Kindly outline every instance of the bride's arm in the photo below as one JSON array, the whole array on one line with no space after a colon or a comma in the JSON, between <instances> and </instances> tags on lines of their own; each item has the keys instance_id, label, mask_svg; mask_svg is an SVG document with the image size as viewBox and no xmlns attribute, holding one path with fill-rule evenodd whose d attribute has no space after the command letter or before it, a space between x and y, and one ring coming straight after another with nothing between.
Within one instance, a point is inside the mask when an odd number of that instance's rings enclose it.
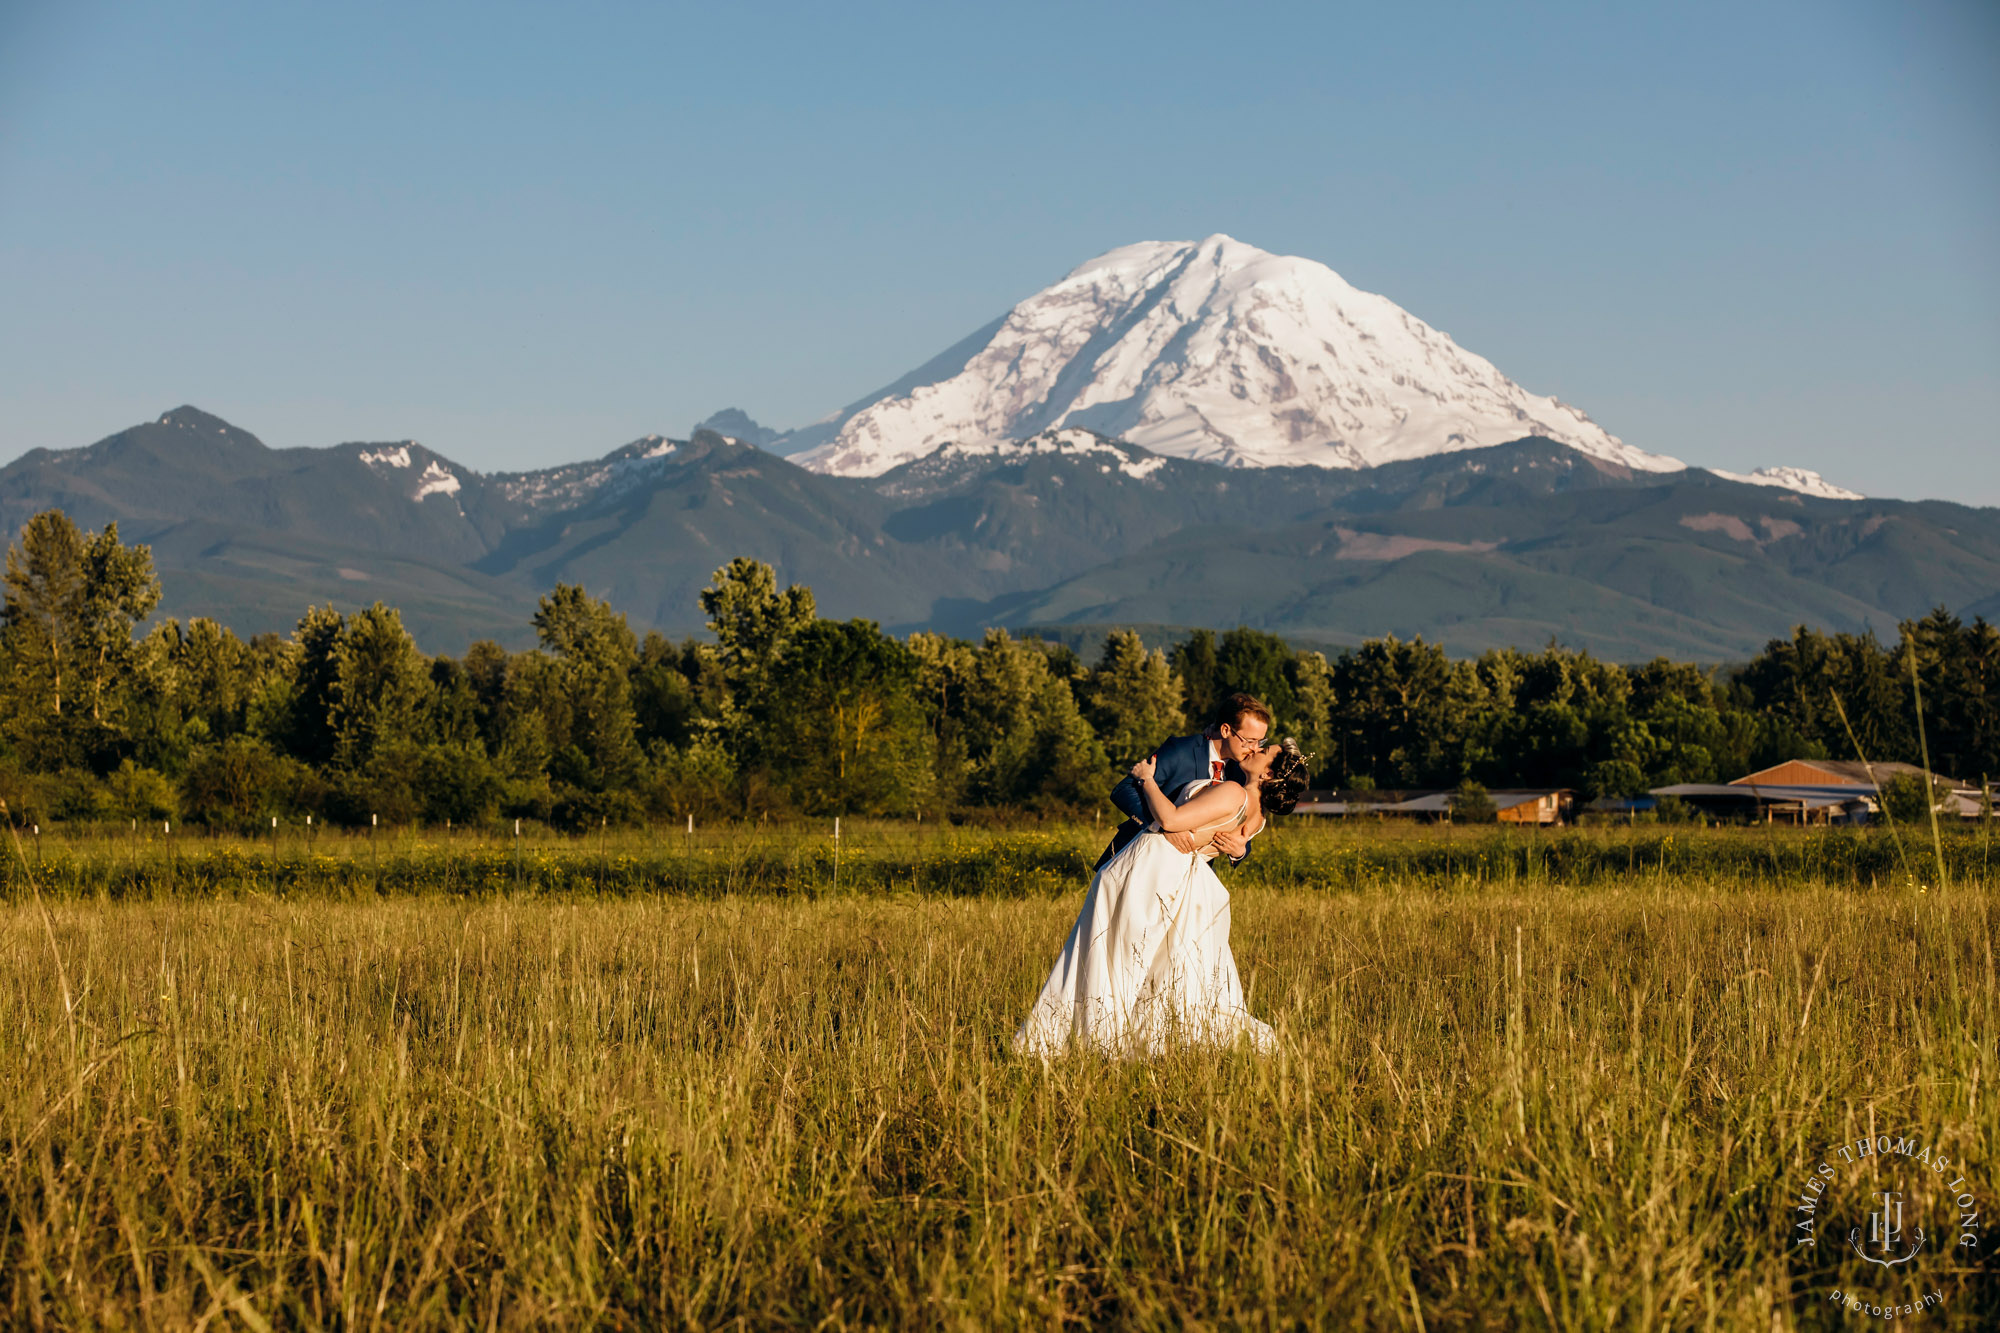
<instances>
[{"instance_id":1,"label":"bride's arm","mask_svg":"<svg viewBox=\"0 0 2000 1333\"><path fill-rule=\"evenodd\" d=\"M1149 758L1134 766L1131 774L1138 783L1151 813L1163 832L1174 833L1190 830L1224 815L1237 806L1241 799L1242 789L1234 783L1227 782L1208 787L1180 807L1175 806L1154 780L1155 761Z\"/></svg>"}]
</instances>

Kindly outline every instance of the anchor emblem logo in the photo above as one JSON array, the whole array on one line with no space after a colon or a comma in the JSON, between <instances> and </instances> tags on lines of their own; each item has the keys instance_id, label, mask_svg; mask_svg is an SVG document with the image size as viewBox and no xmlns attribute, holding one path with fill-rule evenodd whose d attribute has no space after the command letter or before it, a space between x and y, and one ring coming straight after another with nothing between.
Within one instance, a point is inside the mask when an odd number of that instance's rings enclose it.
<instances>
[{"instance_id":1,"label":"anchor emblem logo","mask_svg":"<svg viewBox=\"0 0 2000 1333\"><path fill-rule=\"evenodd\" d=\"M1913 1228L1914 1242L1908 1252L1897 1257L1896 1252L1903 1238L1902 1195L1896 1191L1877 1192L1873 1197L1880 1201L1880 1210L1869 1214L1868 1238L1867 1245L1875 1247L1880 1254L1870 1254L1861 1239L1861 1227L1850 1230L1850 1243L1856 1254L1868 1263L1889 1267L1908 1263L1923 1248L1925 1237L1921 1227Z\"/></svg>"}]
</instances>

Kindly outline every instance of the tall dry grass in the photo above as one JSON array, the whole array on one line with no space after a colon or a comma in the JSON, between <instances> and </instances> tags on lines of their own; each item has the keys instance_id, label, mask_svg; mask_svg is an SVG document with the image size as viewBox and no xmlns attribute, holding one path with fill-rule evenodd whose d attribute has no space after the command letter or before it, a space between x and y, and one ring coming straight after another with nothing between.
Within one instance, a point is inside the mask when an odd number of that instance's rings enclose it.
<instances>
[{"instance_id":1,"label":"tall dry grass","mask_svg":"<svg viewBox=\"0 0 2000 1333\"><path fill-rule=\"evenodd\" d=\"M534 894L562 898L650 895L803 897L884 892L958 896L1049 895L1080 891L1109 833L1100 825L1061 822L967 827L890 821L847 821L838 840L829 821L609 831L571 837L532 827L518 837L504 830L385 829L359 832L287 827L257 838L200 831L69 826L23 837L20 857L0 857L0 902L27 900L32 880L47 897L129 900L229 897L363 897L427 894L467 897ZM1990 824L1944 831L1935 857L1882 829L1749 827L1711 829L1650 825L1547 830L1292 818L1278 821L1257 839L1253 856L1230 874L1238 887L1346 891L1622 888L1680 878L1720 891L1781 887L1909 888L1938 881L1987 880L1993 865Z\"/></svg>"},{"instance_id":2,"label":"tall dry grass","mask_svg":"<svg viewBox=\"0 0 2000 1333\"><path fill-rule=\"evenodd\" d=\"M1993 1192L1996 898L1982 882L1837 889L1805 878L1729 886L1661 864L1591 888L1543 878L1377 879L1349 892L1237 884L1235 944L1256 1011L1281 1031L1278 1055L1190 1051L1151 1061L1017 1061L1006 1050L1081 896L556 897L170 898L120 903L72 895L0 908L0 1311L20 1328L476 1328L1108 1324L1646 1328L1836 1326L1827 1289L1867 1290L1862 1264L1792 1251L1789 1205L1826 1144L1883 1128L1970 1160L1982 1200ZM1947 1296L1939 1326L1991 1327L2000 1298L1983 1252L1949 1250L1925 1278ZM1949 1210L1920 1182L1910 1216L1941 1228Z\"/></svg>"}]
</instances>

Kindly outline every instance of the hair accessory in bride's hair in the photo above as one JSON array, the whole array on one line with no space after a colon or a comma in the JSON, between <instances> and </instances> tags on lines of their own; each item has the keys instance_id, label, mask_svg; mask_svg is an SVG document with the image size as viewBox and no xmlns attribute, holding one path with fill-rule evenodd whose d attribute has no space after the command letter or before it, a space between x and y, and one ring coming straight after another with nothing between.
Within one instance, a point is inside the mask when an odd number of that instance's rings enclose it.
<instances>
[{"instance_id":1,"label":"hair accessory in bride's hair","mask_svg":"<svg viewBox=\"0 0 2000 1333\"><path fill-rule=\"evenodd\" d=\"M1286 737L1278 745L1278 752L1261 786L1261 805L1266 813L1289 814L1310 781L1308 766L1314 755L1302 751L1294 738Z\"/></svg>"}]
</instances>

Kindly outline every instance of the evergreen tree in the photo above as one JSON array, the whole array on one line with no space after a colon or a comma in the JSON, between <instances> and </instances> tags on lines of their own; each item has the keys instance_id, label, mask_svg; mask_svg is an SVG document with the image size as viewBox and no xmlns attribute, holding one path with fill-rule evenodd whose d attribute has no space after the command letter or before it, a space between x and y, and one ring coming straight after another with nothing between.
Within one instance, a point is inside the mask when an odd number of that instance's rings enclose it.
<instances>
[{"instance_id":1,"label":"evergreen tree","mask_svg":"<svg viewBox=\"0 0 2000 1333\"><path fill-rule=\"evenodd\" d=\"M0 698L9 708L12 737L42 766L57 767L92 761L109 768L124 745L123 710L140 654L132 630L157 604L161 592L148 547L123 545L112 522L101 533L83 534L61 510L33 515L7 553L4 609L0 609L0 659L6 666L6 682Z\"/></svg>"},{"instance_id":2,"label":"evergreen tree","mask_svg":"<svg viewBox=\"0 0 2000 1333\"><path fill-rule=\"evenodd\" d=\"M1332 669L1323 653L1316 651L1301 651L1294 654L1287 668L1287 676L1294 702L1294 715L1291 721L1291 731L1304 750L1317 756L1328 754L1332 747L1332 723L1336 702Z\"/></svg>"},{"instance_id":3,"label":"evergreen tree","mask_svg":"<svg viewBox=\"0 0 2000 1333\"><path fill-rule=\"evenodd\" d=\"M994 804L1014 804L1044 808L1081 805L1104 799L1112 784L1112 769L1102 746L1079 711L1068 683L1050 673L1047 656L1036 648L1013 640L1004 629L990 629L974 660L974 686L969 729L976 795Z\"/></svg>"},{"instance_id":4,"label":"evergreen tree","mask_svg":"<svg viewBox=\"0 0 2000 1333\"><path fill-rule=\"evenodd\" d=\"M1079 690L1089 675L1089 670L1075 650L1065 643L1032 635L1021 640L1022 645L1039 651L1044 655L1050 675L1069 684L1073 693Z\"/></svg>"},{"instance_id":5,"label":"evergreen tree","mask_svg":"<svg viewBox=\"0 0 2000 1333\"><path fill-rule=\"evenodd\" d=\"M1169 653L1169 665L1182 680L1185 700L1187 734L1204 728L1210 723L1223 695L1227 693L1219 679L1215 635L1208 629L1198 629Z\"/></svg>"},{"instance_id":6,"label":"evergreen tree","mask_svg":"<svg viewBox=\"0 0 2000 1333\"><path fill-rule=\"evenodd\" d=\"M933 800L954 805L963 798L972 774L969 725L971 693L975 687L975 656L972 646L955 638L921 632L910 635L908 645L917 662L916 695L924 710L933 741Z\"/></svg>"},{"instance_id":7,"label":"evergreen tree","mask_svg":"<svg viewBox=\"0 0 2000 1333\"><path fill-rule=\"evenodd\" d=\"M1923 699L1924 720L1933 761L1940 773L1963 778L2000 765L2000 633L1980 618L1968 626L1941 606L1919 620L1903 623L1902 636L1907 650L1915 653Z\"/></svg>"},{"instance_id":8,"label":"evergreen tree","mask_svg":"<svg viewBox=\"0 0 2000 1333\"><path fill-rule=\"evenodd\" d=\"M1593 763L1613 758L1619 745L1648 753L1656 747L1645 731L1631 727L1627 704L1631 684L1622 669L1552 643L1537 655L1508 651L1492 655L1505 661L1490 663L1489 677L1512 682L1504 707L1493 710L1483 746L1491 764L1505 771L1491 775L1506 782L1534 787L1583 787Z\"/></svg>"},{"instance_id":9,"label":"evergreen tree","mask_svg":"<svg viewBox=\"0 0 2000 1333\"><path fill-rule=\"evenodd\" d=\"M701 709L695 686L683 668L684 652L658 631L648 631L641 645L630 677L636 732L642 746L682 746L692 738Z\"/></svg>"},{"instance_id":10,"label":"evergreen tree","mask_svg":"<svg viewBox=\"0 0 2000 1333\"><path fill-rule=\"evenodd\" d=\"M196 739L221 739L243 730L260 675L258 657L232 631L211 619L196 617L181 631L176 624L166 646L174 700L181 717L200 724Z\"/></svg>"},{"instance_id":11,"label":"evergreen tree","mask_svg":"<svg viewBox=\"0 0 2000 1333\"><path fill-rule=\"evenodd\" d=\"M67 698L73 713L77 684L77 659L83 652L85 584L83 535L61 510L36 513L23 528L19 545L9 545L6 564L4 613L15 707L41 717L61 718Z\"/></svg>"},{"instance_id":12,"label":"evergreen tree","mask_svg":"<svg viewBox=\"0 0 2000 1333\"><path fill-rule=\"evenodd\" d=\"M982 765L1006 740L1032 727L1032 710L1048 678L1046 658L1038 652L1024 648L1004 629L988 628L980 647L973 656L971 686L966 698L969 751L974 762Z\"/></svg>"},{"instance_id":13,"label":"evergreen tree","mask_svg":"<svg viewBox=\"0 0 2000 1333\"><path fill-rule=\"evenodd\" d=\"M1107 753L1134 762L1166 739L1179 733L1185 717L1182 685L1168 665L1165 654L1158 649L1148 652L1136 632L1114 629L1107 638L1098 664L1083 683L1084 714Z\"/></svg>"},{"instance_id":14,"label":"evergreen tree","mask_svg":"<svg viewBox=\"0 0 2000 1333\"><path fill-rule=\"evenodd\" d=\"M580 586L562 584L541 600L533 621L543 648L554 655L554 664L544 673L542 705L560 781L586 790L603 791L630 776L638 759L635 715L631 698L631 674L637 662L636 641L624 617L603 601L590 598Z\"/></svg>"},{"instance_id":15,"label":"evergreen tree","mask_svg":"<svg viewBox=\"0 0 2000 1333\"><path fill-rule=\"evenodd\" d=\"M337 745L335 718L339 689L339 646L347 628L345 618L332 607L309 607L298 623L285 652L288 687L281 714L273 720L278 729L275 739L283 751L310 765L321 766L334 761Z\"/></svg>"},{"instance_id":16,"label":"evergreen tree","mask_svg":"<svg viewBox=\"0 0 2000 1333\"><path fill-rule=\"evenodd\" d=\"M328 717L333 739L333 760L339 766L353 771L363 768L384 748L413 740L417 733L420 711L428 693L429 669L403 624L399 612L379 602L349 618L335 640L331 654L334 673Z\"/></svg>"},{"instance_id":17,"label":"evergreen tree","mask_svg":"<svg viewBox=\"0 0 2000 1333\"><path fill-rule=\"evenodd\" d=\"M76 643L80 650L81 681L93 722L104 724L121 680L131 671L134 659L133 630L159 603L161 589L148 546L127 547L119 540L115 521L98 534L87 537L83 545L83 592Z\"/></svg>"},{"instance_id":18,"label":"evergreen tree","mask_svg":"<svg viewBox=\"0 0 2000 1333\"><path fill-rule=\"evenodd\" d=\"M1751 708L1771 723L1774 734L1793 736L1817 749L1819 755L1875 761L1911 761L1917 757L1906 671L1899 676L1896 654L1884 649L1871 633L1825 635L1801 626L1789 640L1775 639L1737 675Z\"/></svg>"},{"instance_id":19,"label":"evergreen tree","mask_svg":"<svg viewBox=\"0 0 2000 1333\"><path fill-rule=\"evenodd\" d=\"M1454 664L1437 645L1388 637L1344 653L1333 665L1333 687L1339 701L1331 727L1337 751L1336 762L1326 767L1345 773L1348 786L1359 776L1379 787L1451 786L1466 774L1466 740L1476 725L1484 692L1477 672L1467 663Z\"/></svg>"},{"instance_id":20,"label":"evergreen tree","mask_svg":"<svg viewBox=\"0 0 2000 1333\"><path fill-rule=\"evenodd\" d=\"M421 710L421 739L428 744L459 748L474 747L484 750L480 721L481 705L469 673L462 663L443 655L431 660L428 668L429 688Z\"/></svg>"},{"instance_id":21,"label":"evergreen tree","mask_svg":"<svg viewBox=\"0 0 2000 1333\"><path fill-rule=\"evenodd\" d=\"M1224 634L1216 653L1212 710L1227 694L1240 692L1254 695L1270 707L1274 715L1274 734L1284 735L1298 731L1298 705L1291 686L1292 650L1280 636L1242 626ZM1213 717L1202 719L1204 726Z\"/></svg>"}]
</instances>

